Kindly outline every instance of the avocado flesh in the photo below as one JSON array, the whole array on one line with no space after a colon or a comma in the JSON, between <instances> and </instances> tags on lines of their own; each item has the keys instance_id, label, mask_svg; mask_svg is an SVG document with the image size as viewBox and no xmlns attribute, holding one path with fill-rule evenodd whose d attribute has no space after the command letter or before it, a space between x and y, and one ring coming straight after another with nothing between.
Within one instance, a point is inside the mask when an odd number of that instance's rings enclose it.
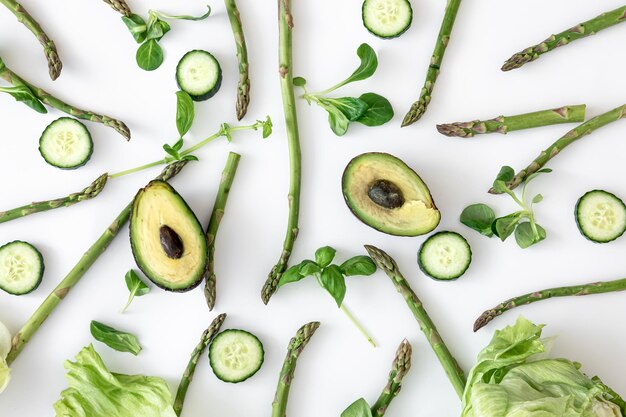
<instances>
[{"instance_id":1,"label":"avocado flesh","mask_svg":"<svg viewBox=\"0 0 626 417\"><path fill-rule=\"evenodd\" d=\"M191 289L199 284L203 276L207 260L207 243L203 229L197 218L181 196L167 183L162 181L152 181L136 195L131 212L130 231L131 246L137 265L148 278L158 286L167 290L183 292ZM162 241L164 226L172 230L180 240L173 243L182 243L182 254L174 256L166 250Z\"/></svg>"},{"instance_id":2,"label":"avocado flesh","mask_svg":"<svg viewBox=\"0 0 626 417\"><path fill-rule=\"evenodd\" d=\"M415 172L402 161L394 156L382 153L366 153L356 157L349 163L344 172L342 184L344 197L348 206L355 216L368 225L384 233L401 236L416 236L428 233L438 225L440 220L440 213L437 209L427 186ZM382 181L389 182L400 190L404 203L398 207L388 208L374 202L369 193L372 185Z\"/></svg>"}]
</instances>

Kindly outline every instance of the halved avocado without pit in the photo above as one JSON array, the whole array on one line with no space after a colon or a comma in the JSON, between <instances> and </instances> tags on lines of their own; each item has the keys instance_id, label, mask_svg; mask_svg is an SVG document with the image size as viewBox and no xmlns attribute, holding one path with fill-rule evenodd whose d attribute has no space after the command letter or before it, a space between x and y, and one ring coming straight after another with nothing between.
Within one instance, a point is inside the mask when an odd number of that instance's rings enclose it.
<instances>
[{"instance_id":1,"label":"halved avocado without pit","mask_svg":"<svg viewBox=\"0 0 626 417\"><path fill-rule=\"evenodd\" d=\"M342 189L345 200L349 208L356 217L369 226L384 233L400 236L416 236L428 233L435 229L440 221L440 213L435 204L428 188L416 172L395 156L384 153L364 153L351 160L345 169L342 180Z\"/></svg>"},{"instance_id":2,"label":"halved avocado without pit","mask_svg":"<svg viewBox=\"0 0 626 417\"><path fill-rule=\"evenodd\" d=\"M158 286L168 291L183 292L193 289L201 282L207 261L207 242L202 226L193 212L181 196L167 182L155 180L151 182L136 194L132 207L130 225L130 238L133 255L138 266L149 279Z\"/></svg>"}]
</instances>

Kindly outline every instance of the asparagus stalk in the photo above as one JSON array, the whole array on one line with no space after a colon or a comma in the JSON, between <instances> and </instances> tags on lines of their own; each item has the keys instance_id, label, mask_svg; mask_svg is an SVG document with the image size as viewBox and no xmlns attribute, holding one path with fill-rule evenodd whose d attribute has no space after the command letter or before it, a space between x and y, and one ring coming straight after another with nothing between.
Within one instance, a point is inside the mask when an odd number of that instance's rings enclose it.
<instances>
[{"instance_id":1,"label":"asparagus stalk","mask_svg":"<svg viewBox=\"0 0 626 417\"><path fill-rule=\"evenodd\" d=\"M125 0L102 0L106 3L112 8L121 14L127 17L129 17L133 14L129 7Z\"/></svg>"},{"instance_id":2,"label":"asparagus stalk","mask_svg":"<svg viewBox=\"0 0 626 417\"><path fill-rule=\"evenodd\" d=\"M262 290L262 300L266 305L275 292L282 274L286 271L292 250L299 231L298 223L300 204L301 172L301 152L293 83L292 52L292 40L293 18L291 11L291 0L278 0L279 16L279 72L288 142L290 162L290 185L288 197L289 207L288 224L282 251L278 262L272 269Z\"/></svg>"},{"instance_id":3,"label":"asparagus stalk","mask_svg":"<svg viewBox=\"0 0 626 417\"><path fill-rule=\"evenodd\" d=\"M216 295L216 277L214 269L214 263L215 241L221 220L225 212L225 208L238 166L241 156L235 152L230 152L223 172L206 234L208 243L208 261L204 275L205 283L205 287L204 292L209 310L213 309L215 305Z\"/></svg>"},{"instance_id":4,"label":"asparagus stalk","mask_svg":"<svg viewBox=\"0 0 626 417\"><path fill-rule=\"evenodd\" d=\"M444 55L449 41L456 16L462 0L448 0L443 20L427 73L425 82L420 94L419 98L411 107L407 114L406 114L402 123L402 127L407 126L419 120L425 112L430 101L433 89L440 70Z\"/></svg>"},{"instance_id":5,"label":"asparagus stalk","mask_svg":"<svg viewBox=\"0 0 626 417\"><path fill-rule=\"evenodd\" d=\"M237 51L237 56L239 64L239 79L237 91L236 113L238 120L241 120L246 114L250 99L250 89L249 68L247 47L243 30L240 13L237 7L235 0L224 0L235 40Z\"/></svg>"},{"instance_id":6,"label":"asparagus stalk","mask_svg":"<svg viewBox=\"0 0 626 417\"><path fill-rule=\"evenodd\" d=\"M47 201L37 202L6 211L0 212L0 223L2 223L33 214L50 210L62 207L68 207L86 200L94 198L102 191L106 184L109 175L106 173L99 177L88 186L78 193L74 193L62 198Z\"/></svg>"},{"instance_id":7,"label":"asparagus stalk","mask_svg":"<svg viewBox=\"0 0 626 417\"><path fill-rule=\"evenodd\" d=\"M571 42L595 34L600 31L622 22L626 21L626 6L622 6L614 10L607 12L592 19L579 24L556 35L552 35L539 44L527 48L515 54L505 62L501 69L507 71L520 67L527 63L535 60L544 54L558 47L569 44Z\"/></svg>"},{"instance_id":8,"label":"asparagus stalk","mask_svg":"<svg viewBox=\"0 0 626 417\"><path fill-rule=\"evenodd\" d=\"M444 369L457 394L462 397L466 382L464 374L457 362L448 349L440 335L435 325L426 311L422 303L401 273L395 261L385 252L371 245L365 245L366 250L377 265L381 269L389 276L399 293L403 295L408 306L411 310L419 325L426 337Z\"/></svg>"},{"instance_id":9,"label":"asparagus stalk","mask_svg":"<svg viewBox=\"0 0 626 417\"><path fill-rule=\"evenodd\" d=\"M289 393L295 370L298 358L319 326L320 322L311 322L301 327L289 343L287 355L283 364L280 374L275 398L272 404L272 417L286 417L286 411Z\"/></svg>"},{"instance_id":10,"label":"asparagus stalk","mask_svg":"<svg viewBox=\"0 0 626 417\"><path fill-rule=\"evenodd\" d=\"M26 85L41 102L77 118L103 124L114 129L129 141L130 139L130 132L127 126L122 122L107 116L80 109L70 105L63 101L58 99L42 89L34 85L27 82L18 75L8 68L0 57L0 77L13 85Z\"/></svg>"},{"instance_id":11,"label":"asparagus stalk","mask_svg":"<svg viewBox=\"0 0 626 417\"><path fill-rule=\"evenodd\" d=\"M13 337L11 350L6 358L7 364L13 363L26 345L49 316L68 293L81 279L89 269L104 252L129 219L132 206L132 201L124 208L111 224L89 249L84 253L82 257L74 267L56 287L27 321L18 333ZM177 161L167 166L156 179L167 181L179 173L188 161Z\"/></svg>"},{"instance_id":12,"label":"asparagus stalk","mask_svg":"<svg viewBox=\"0 0 626 417\"><path fill-rule=\"evenodd\" d=\"M49 74L52 80L56 80L60 74L62 67L62 63L59 57L55 43L51 40L39 24L28 12L21 4L14 0L0 0L0 3L7 7L16 17L18 21L28 28L36 37L38 39L44 50L48 64Z\"/></svg>"},{"instance_id":13,"label":"asparagus stalk","mask_svg":"<svg viewBox=\"0 0 626 417\"><path fill-rule=\"evenodd\" d=\"M177 416L181 415L186 395L190 384L193 378L197 364L202 354L218 333L226 317L226 314L221 314L216 317L207 329L203 333L199 343L192 352L191 357L182 377L178 387L176 397L173 406L173 408Z\"/></svg>"},{"instance_id":14,"label":"asparagus stalk","mask_svg":"<svg viewBox=\"0 0 626 417\"><path fill-rule=\"evenodd\" d=\"M392 400L400 393L402 380L411 368L411 363L412 347L409 342L405 339L400 345L396 353L389 376L388 382L375 404L371 407L372 417L383 417Z\"/></svg>"},{"instance_id":15,"label":"asparagus stalk","mask_svg":"<svg viewBox=\"0 0 626 417\"><path fill-rule=\"evenodd\" d=\"M577 122L584 122L586 105L573 105L552 109L539 111L512 116L501 116L488 120L478 120L467 122L459 122L448 124L437 125L437 129L441 134L452 137L470 138L477 134L496 133L506 134L511 131L521 130L525 129L557 124Z\"/></svg>"},{"instance_id":16,"label":"asparagus stalk","mask_svg":"<svg viewBox=\"0 0 626 417\"><path fill-rule=\"evenodd\" d=\"M598 282L587 284L553 288L547 289L526 294L509 299L493 308L486 311L475 321L473 329L476 332L497 317L508 311L521 306L556 297L580 296L613 292L626 291L626 278L612 281Z\"/></svg>"},{"instance_id":17,"label":"asparagus stalk","mask_svg":"<svg viewBox=\"0 0 626 417\"><path fill-rule=\"evenodd\" d=\"M576 141L598 129L618 120L626 117L626 103L610 111L593 118L571 130L539 154L528 166L517 173L513 179L506 184L508 188L512 190L525 181L528 176L536 172L544 166L554 157L560 153L564 148ZM488 193L495 194L501 194L492 187Z\"/></svg>"}]
</instances>

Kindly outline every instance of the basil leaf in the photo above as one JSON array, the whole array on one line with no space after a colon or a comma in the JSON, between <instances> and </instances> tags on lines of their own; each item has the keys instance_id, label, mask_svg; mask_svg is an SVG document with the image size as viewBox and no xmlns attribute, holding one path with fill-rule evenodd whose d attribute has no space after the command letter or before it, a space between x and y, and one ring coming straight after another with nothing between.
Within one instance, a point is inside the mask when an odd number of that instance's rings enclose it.
<instances>
[{"instance_id":1,"label":"basil leaf","mask_svg":"<svg viewBox=\"0 0 626 417\"><path fill-rule=\"evenodd\" d=\"M181 160L186 161L199 161L199 160L196 156L192 155L187 155L182 158L181 159Z\"/></svg>"},{"instance_id":2,"label":"basil leaf","mask_svg":"<svg viewBox=\"0 0 626 417\"><path fill-rule=\"evenodd\" d=\"M305 260L299 264L299 273L304 277L316 274L321 272L322 269L314 262L310 260Z\"/></svg>"},{"instance_id":3,"label":"basil leaf","mask_svg":"<svg viewBox=\"0 0 626 417\"><path fill-rule=\"evenodd\" d=\"M335 249L329 246L325 246L318 249L315 253L315 257L317 265L322 268L326 268L331 263L334 258L336 253Z\"/></svg>"},{"instance_id":4,"label":"basil leaf","mask_svg":"<svg viewBox=\"0 0 626 417\"><path fill-rule=\"evenodd\" d=\"M168 144L164 144L163 147L164 151L168 154L174 158L174 160L180 160L180 156L179 153Z\"/></svg>"},{"instance_id":5,"label":"basil leaf","mask_svg":"<svg viewBox=\"0 0 626 417\"><path fill-rule=\"evenodd\" d=\"M182 138L178 140L172 147L175 151L180 151L182 148L184 141Z\"/></svg>"},{"instance_id":6,"label":"basil leaf","mask_svg":"<svg viewBox=\"0 0 626 417\"><path fill-rule=\"evenodd\" d=\"M494 234L504 241L513 233L516 227L524 214L523 212L518 212L496 219L493 224L493 228Z\"/></svg>"},{"instance_id":7,"label":"basil leaf","mask_svg":"<svg viewBox=\"0 0 626 417\"><path fill-rule=\"evenodd\" d=\"M126 273L125 278L126 285L130 293L127 303L121 312L125 312L133 301L135 297L139 297L147 294L150 292L150 288L143 282L135 271L131 269Z\"/></svg>"},{"instance_id":8,"label":"basil leaf","mask_svg":"<svg viewBox=\"0 0 626 417\"><path fill-rule=\"evenodd\" d=\"M178 91L176 94L177 100L176 123L179 134L181 138L187 133L193 124L195 113L194 104L190 95L186 92L182 91Z\"/></svg>"},{"instance_id":9,"label":"basil leaf","mask_svg":"<svg viewBox=\"0 0 626 417\"><path fill-rule=\"evenodd\" d=\"M490 207L484 204L474 204L465 208L461 214L460 219L461 223L482 234L489 237L493 237L492 225L495 219L495 213Z\"/></svg>"},{"instance_id":10,"label":"basil leaf","mask_svg":"<svg viewBox=\"0 0 626 417\"><path fill-rule=\"evenodd\" d=\"M376 54L372 47L365 43L362 43L357 50L357 54L361 61L359 66L346 80L341 83L341 85L345 85L349 83L366 79L372 76L375 72L377 68L378 62Z\"/></svg>"},{"instance_id":11,"label":"basil leaf","mask_svg":"<svg viewBox=\"0 0 626 417\"><path fill-rule=\"evenodd\" d=\"M394 116L394 112L390 102L386 98L374 93L365 93L358 98L368 105L368 107L364 114L358 119L355 121L370 127L383 125L391 120Z\"/></svg>"},{"instance_id":12,"label":"basil leaf","mask_svg":"<svg viewBox=\"0 0 626 417\"><path fill-rule=\"evenodd\" d=\"M291 267L281 275L278 285L279 288L284 285L290 283L297 282L306 277L300 273L300 265L296 265Z\"/></svg>"},{"instance_id":13,"label":"basil leaf","mask_svg":"<svg viewBox=\"0 0 626 417\"><path fill-rule=\"evenodd\" d=\"M325 104L330 105L334 107L343 113L349 121L355 121L362 117L367 110L368 106L365 102L359 99L350 97L343 97L341 98L325 98L319 99Z\"/></svg>"},{"instance_id":14,"label":"basil leaf","mask_svg":"<svg viewBox=\"0 0 626 417\"><path fill-rule=\"evenodd\" d=\"M307 81L302 77L294 77L292 81L294 86L300 87L304 87L306 85Z\"/></svg>"},{"instance_id":15,"label":"basil leaf","mask_svg":"<svg viewBox=\"0 0 626 417\"><path fill-rule=\"evenodd\" d=\"M153 39L149 39L138 48L136 55L136 60L139 67L147 71L152 71L158 68L162 63L164 59L163 51L157 41Z\"/></svg>"},{"instance_id":16,"label":"basil leaf","mask_svg":"<svg viewBox=\"0 0 626 417\"><path fill-rule=\"evenodd\" d=\"M102 323L96 321L92 321L90 327L90 331L95 340L99 341L113 349L120 352L129 352L136 356L139 354L142 349L136 337L132 334L119 331Z\"/></svg>"},{"instance_id":17,"label":"basil leaf","mask_svg":"<svg viewBox=\"0 0 626 417\"><path fill-rule=\"evenodd\" d=\"M543 240L546 238L546 231L539 224L534 224L537 230L537 234L534 233L532 226L530 222L523 222L518 225L515 231L515 238L517 243L522 249L526 248Z\"/></svg>"},{"instance_id":18,"label":"basil leaf","mask_svg":"<svg viewBox=\"0 0 626 417\"><path fill-rule=\"evenodd\" d=\"M350 405L347 409L342 412L340 417L372 417L371 409L369 405L365 399L361 398Z\"/></svg>"},{"instance_id":19,"label":"basil leaf","mask_svg":"<svg viewBox=\"0 0 626 417\"><path fill-rule=\"evenodd\" d=\"M131 16L123 16L122 19L125 24L129 30L131 34L137 43L141 43L145 41L147 32L147 27L146 23L142 17L136 14L131 14Z\"/></svg>"},{"instance_id":20,"label":"basil leaf","mask_svg":"<svg viewBox=\"0 0 626 417\"><path fill-rule=\"evenodd\" d=\"M331 265L323 270L320 277L320 281L324 289L328 291L335 300L338 306L341 307L346 291L345 279L340 269L337 265Z\"/></svg>"},{"instance_id":21,"label":"basil leaf","mask_svg":"<svg viewBox=\"0 0 626 417\"><path fill-rule=\"evenodd\" d=\"M340 269L342 273L346 276L367 276L371 275L375 272L377 268L375 264L370 257L363 255L359 256L356 256L346 261L340 265Z\"/></svg>"},{"instance_id":22,"label":"basil leaf","mask_svg":"<svg viewBox=\"0 0 626 417\"><path fill-rule=\"evenodd\" d=\"M17 102L22 102L39 113L46 114L48 110L44 107L43 103L39 100L28 86L23 84L19 84L12 87L0 87L0 92L4 92L12 96Z\"/></svg>"}]
</instances>

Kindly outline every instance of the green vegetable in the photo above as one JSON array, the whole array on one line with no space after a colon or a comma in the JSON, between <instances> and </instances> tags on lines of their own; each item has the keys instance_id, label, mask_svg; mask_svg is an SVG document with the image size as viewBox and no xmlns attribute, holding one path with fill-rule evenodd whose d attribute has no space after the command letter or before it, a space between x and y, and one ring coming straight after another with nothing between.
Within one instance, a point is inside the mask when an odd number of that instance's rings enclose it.
<instances>
[{"instance_id":1,"label":"green vegetable","mask_svg":"<svg viewBox=\"0 0 626 417\"><path fill-rule=\"evenodd\" d=\"M7 386L10 381L11 375L11 371L6 361L6 358L11 349L11 334L7 327L0 321L0 394L5 390Z\"/></svg>"},{"instance_id":2,"label":"green vegetable","mask_svg":"<svg viewBox=\"0 0 626 417\"><path fill-rule=\"evenodd\" d=\"M507 134L508 132L557 124L577 122L583 122L585 118L586 105L575 105L511 116L501 116L488 120L476 120L468 122L461 122L437 125L437 129L442 135L457 137L470 138L477 134L496 133Z\"/></svg>"},{"instance_id":3,"label":"green vegetable","mask_svg":"<svg viewBox=\"0 0 626 417\"><path fill-rule=\"evenodd\" d=\"M506 187L511 190L517 187L529 177L541 169L554 157L560 153L569 145L598 129L611 123L626 117L626 103L610 111L591 119L571 130L543 151L525 168L520 171L514 176L506 181ZM493 187L488 191L493 194L499 194L505 191Z\"/></svg>"},{"instance_id":4,"label":"green vegetable","mask_svg":"<svg viewBox=\"0 0 626 417\"><path fill-rule=\"evenodd\" d=\"M280 0L278 4L279 38L279 72L288 147L289 151L290 181L288 195L289 211L286 232L281 253L278 261L271 270L261 291L261 299L266 305L278 287L279 280L288 267L289 259L299 232L299 218L302 169L301 164L302 158L295 100L293 88L293 67L292 44L293 16L291 12L291 0Z\"/></svg>"},{"instance_id":5,"label":"green vegetable","mask_svg":"<svg viewBox=\"0 0 626 417\"><path fill-rule=\"evenodd\" d=\"M413 104L408 112L405 116L402 123L403 127L410 125L420 119L425 112L430 102L433 89L441 68L442 63L445 52L450 40L452 29L462 0L448 0L446 3L446 9L435 46L433 54L430 60L424 85L422 88L419 99Z\"/></svg>"},{"instance_id":6,"label":"green vegetable","mask_svg":"<svg viewBox=\"0 0 626 417\"><path fill-rule=\"evenodd\" d=\"M207 329L203 333L199 343L192 352L191 357L179 384L173 408L177 416L181 416L186 395L190 384L193 378L197 364L202 354L218 333L226 317L226 314L220 314L215 318Z\"/></svg>"},{"instance_id":7,"label":"green vegetable","mask_svg":"<svg viewBox=\"0 0 626 417\"><path fill-rule=\"evenodd\" d=\"M250 378L258 372L264 362L265 353L263 345L257 336L245 330L233 329L227 329L216 336L209 349L209 362L215 376L222 381L230 383L239 383L245 381Z\"/></svg>"},{"instance_id":8,"label":"green vegetable","mask_svg":"<svg viewBox=\"0 0 626 417\"><path fill-rule=\"evenodd\" d=\"M126 17L131 17L132 13L128 5L125 0L102 0L106 3L109 4L112 8Z\"/></svg>"},{"instance_id":9,"label":"green vegetable","mask_svg":"<svg viewBox=\"0 0 626 417\"><path fill-rule=\"evenodd\" d=\"M590 20L583 22L568 29L560 33L551 35L541 43L527 48L515 54L505 62L501 69L507 71L520 67L527 63L535 60L545 53L576 40L595 34L600 31L622 22L626 21L626 5L602 14Z\"/></svg>"},{"instance_id":10,"label":"green vegetable","mask_svg":"<svg viewBox=\"0 0 626 417\"><path fill-rule=\"evenodd\" d=\"M183 91L176 92L177 102L176 121L177 129L181 139L189 131L193 124L195 116L195 110L193 101L190 95Z\"/></svg>"},{"instance_id":11,"label":"green vegetable","mask_svg":"<svg viewBox=\"0 0 626 417\"><path fill-rule=\"evenodd\" d=\"M126 285L129 291L129 295L128 300L125 306L120 313L124 313L128 308L134 299L136 297L140 297L145 295L149 293L150 289L140 278L138 274L132 269L125 274L125 279Z\"/></svg>"},{"instance_id":12,"label":"green vegetable","mask_svg":"<svg viewBox=\"0 0 626 417\"><path fill-rule=\"evenodd\" d=\"M409 0L364 0L362 7L362 22L366 29L371 33L383 39L391 39L399 36L406 32L411 25L413 17L413 11Z\"/></svg>"},{"instance_id":13,"label":"green vegetable","mask_svg":"<svg viewBox=\"0 0 626 417\"><path fill-rule=\"evenodd\" d=\"M3 223L33 214L50 210L63 207L68 207L86 200L94 198L102 191L106 184L109 175L105 173L99 177L87 187L78 193L73 193L65 197L41 202L34 202L30 204L5 211L0 211L0 223Z\"/></svg>"},{"instance_id":14,"label":"green vegetable","mask_svg":"<svg viewBox=\"0 0 626 417\"><path fill-rule=\"evenodd\" d=\"M577 202L575 209L575 215L576 223L582 235L588 239L596 243L605 243L610 242L622 236L626 230L626 206L622 200L613 194L603 190L593 190L584 194Z\"/></svg>"},{"instance_id":15,"label":"green vegetable","mask_svg":"<svg viewBox=\"0 0 626 417\"><path fill-rule=\"evenodd\" d=\"M146 40L147 36L147 24L144 19L140 16L136 14L132 14L128 15L123 15L122 20L126 25L131 34L137 43L142 43Z\"/></svg>"},{"instance_id":16,"label":"green vegetable","mask_svg":"<svg viewBox=\"0 0 626 417\"><path fill-rule=\"evenodd\" d=\"M532 206L544 200L541 194L536 195L528 202L526 196L526 189L529 182L541 173L550 173L551 169L540 169L526 179L521 195L518 197L508 186L514 175L512 167L503 166L493 184L495 190L510 195L515 202L520 206L521 210L502 217L496 218L492 209L484 204L473 204L465 208L461 214L460 221L465 225L488 237L495 235L504 241L514 233L517 244L522 248L526 248L546 239L546 230L536 223Z\"/></svg>"},{"instance_id":17,"label":"green vegetable","mask_svg":"<svg viewBox=\"0 0 626 417\"><path fill-rule=\"evenodd\" d=\"M7 7L15 16L19 22L20 22L29 29L38 40L42 46L48 62L49 74L52 80L56 80L60 74L62 67L62 63L59 57L55 44L48 36L38 23L21 4L14 0L0 0L0 3Z\"/></svg>"},{"instance_id":18,"label":"green vegetable","mask_svg":"<svg viewBox=\"0 0 626 417\"><path fill-rule=\"evenodd\" d=\"M279 375L278 384L274 400L272 404L272 417L286 417L286 412L289 393L294 376L297 362L302 352L320 325L320 322L311 322L301 327L289 343L286 357Z\"/></svg>"},{"instance_id":19,"label":"green vegetable","mask_svg":"<svg viewBox=\"0 0 626 417\"><path fill-rule=\"evenodd\" d=\"M77 118L103 124L114 129L129 141L130 138L130 132L127 126L121 121L102 115L88 111L86 111L70 105L58 99L42 89L29 83L8 68L0 57L0 77L9 82L12 86L17 87L24 86L28 88L34 97L42 103L57 109ZM34 102L32 97L22 88L20 94L26 94L27 98L24 99L25 103L41 113L41 108Z\"/></svg>"},{"instance_id":20,"label":"green vegetable","mask_svg":"<svg viewBox=\"0 0 626 417\"><path fill-rule=\"evenodd\" d=\"M27 242L16 240L0 246L0 290L12 295L18 296L28 294L36 290L41 284L45 268L43 257L39 250L34 246Z\"/></svg>"},{"instance_id":21,"label":"green vegetable","mask_svg":"<svg viewBox=\"0 0 626 417\"><path fill-rule=\"evenodd\" d=\"M376 54L370 46L364 43L357 50L357 54L360 59L360 65L347 79L326 90L314 93L307 92L305 79L301 77L294 78L293 84L303 89L304 93L301 97L310 104L314 102L329 113L329 123L333 131L338 137L346 133L351 122L358 122L368 126L377 126L387 123L394 115L391 105L387 99L374 93L366 93L357 98L351 97L331 98L326 95L349 83L364 80L370 77L375 73L378 63Z\"/></svg>"},{"instance_id":22,"label":"green vegetable","mask_svg":"<svg viewBox=\"0 0 626 417\"><path fill-rule=\"evenodd\" d=\"M46 114L47 110L39 99L35 95L29 87L25 85L17 85L13 87L0 87L0 92L4 92L12 96L17 102L22 102L39 113Z\"/></svg>"},{"instance_id":23,"label":"green vegetable","mask_svg":"<svg viewBox=\"0 0 626 417\"><path fill-rule=\"evenodd\" d=\"M557 297L581 296L614 292L626 291L626 278L612 281L600 282L562 287L551 288L538 291L511 298L501 303L495 307L485 311L474 323L474 331L477 331L499 316L508 311L521 306Z\"/></svg>"},{"instance_id":24,"label":"green vegetable","mask_svg":"<svg viewBox=\"0 0 626 417\"><path fill-rule=\"evenodd\" d=\"M237 94L236 111L238 120L241 120L246 114L250 99L250 89L249 66L247 47L243 30L240 13L237 7L235 0L224 0L229 19L235 40L237 52L239 74L239 78L237 90Z\"/></svg>"},{"instance_id":25,"label":"green vegetable","mask_svg":"<svg viewBox=\"0 0 626 417\"><path fill-rule=\"evenodd\" d=\"M370 344L376 347L375 343L365 330L353 316L343 302L346 292L345 276L368 276L373 274L376 270L376 266L372 260L366 256L357 256L349 259L339 266L335 264L331 264L335 256L336 252L334 248L326 246L317 250L315 254L315 261L309 260L305 260L300 263L289 268L281 277L278 283L278 288L289 283L297 282L309 276L314 276L320 286L326 290L333 298L340 309L347 315L350 320L366 338Z\"/></svg>"},{"instance_id":26,"label":"green vegetable","mask_svg":"<svg viewBox=\"0 0 626 417\"><path fill-rule=\"evenodd\" d=\"M360 398L351 404L347 409L342 412L341 417L372 417L372 412L370 406L364 398Z\"/></svg>"},{"instance_id":27,"label":"green vegetable","mask_svg":"<svg viewBox=\"0 0 626 417\"><path fill-rule=\"evenodd\" d=\"M624 401L596 378L591 379L580 371L581 364L564 359L544 359L548 349L541 338L543 326L536 325L520 316L514 326L508 326L501 330L496 331L489 345L479 353L477 363L470 372L463 396L463 404L462 417L521 417L541 415L547 417L622 417L626 411L623 407Z\"/></svg>"},{"instance_id":28,"label":"green vegetable","mask_svg":"<svg viewBox=\"0 0 626 417\"><path fill-rule=\"evenodd\" d=\"M90 248L86 251L78 262L31 316L14 338L12 348L7 358L9 365L17 358L25 346L49 316L75 285L80 281L95 262L104 252L129 219L132 206L132 202L125 207ZM157 179L167 181L177 175L189 161L178 161L165 167Z\"/></svg>"},{"instance_id":29,"label":"green vegetable","mask_svg":"<svg viewBox=\"0 0 626 417\"><path fill-rule=\"evenodd\" d=\"M458 233L449 231L440 231L430 236L420 247L418 254L418 264L422 272L435 280L446 281L452 281L457 279L465 273L471 264L472 258L472 251L470 246L466 239Z\"/></svg>"},{"instance_id":30,"label":"green vegetable","mask_svg":"<svg viewBox=\"0 0 626 417\"><path fill-rule=\"evenodd\" d=\"M158 68L162 63L164 59L164 55L163 51L161 47L155 39L149 39L141 45L137 51L136 56L136 60L139 67L146 71L152 71Z\"/></svg>"},{"instance_id":31,"label":"green vegetable","mask_svg":"<svg viewBox=\"0 0 626 417\"><path fill-rule=\"evenodd\" d=\"M90 331L95 340L103 343L112 349L121 352L129 352L136 356L139 354L142 349L137 338L132 334L123 332L97 321L92 320L90 326Z\"/></svg>"},{"instance_id":32,"label":"green vegetable","mask_svg":"<svg viewBox=\"0 0 626 417\"><path fill-rule=\"evenodd\" d=\"M414 316L441 364L456 392L461 398L465 385L465 377L463 372L457 362L448 349L431 318L426 311L421 301L412 289L400 271L394 259L390 257L387 253L371 245L365 245L366 250L377 265L381 269L387 274L398 291L404 298L409 308L412 312Z\"/></svg>"},{"instance_id":33,"label":"green vegetable","mask_svg":"<svg viewBox=\"0 0 626 417\"><path fill-rule=\"evenodd\" d=\"M222 72L221 67L217 59L210 52L203 50L191 50L184 55L180 60L176 68L176 80L180 89L188 93L194 101L205 101L217 94L222 84Z\"/></svg>"},{"instance_id":34,"label":"green vegetable","mask_svg":"<svg viewBox=\"0 0 626 417\"><path fill-rule=\"evenodd\" d=\"M84 124L77 120L69 117L62 117L55 120L48 125L42 134L39 140L39 151L46 163L56 168L72 170L84 166L91 158L93 151L93 141L90 133Z\"/></svg>"},{"instance_id":35,"label":"green vegetable","mask_svg":"<svg viewBox=\"0 0 626 417\"><path fill-rule=\"evenodd\" d=\"M76 357L76 362L67 361L64 367L68 370L67 377L70 387L61 392L61 397L54 405L55 412L57 417L134 416L149 417L172 417L176 415L172 407L172 398L166 381L160 378L140 375L127 375L110 372L92 345L81 350Z\"/></svg>"}]
</instances>

